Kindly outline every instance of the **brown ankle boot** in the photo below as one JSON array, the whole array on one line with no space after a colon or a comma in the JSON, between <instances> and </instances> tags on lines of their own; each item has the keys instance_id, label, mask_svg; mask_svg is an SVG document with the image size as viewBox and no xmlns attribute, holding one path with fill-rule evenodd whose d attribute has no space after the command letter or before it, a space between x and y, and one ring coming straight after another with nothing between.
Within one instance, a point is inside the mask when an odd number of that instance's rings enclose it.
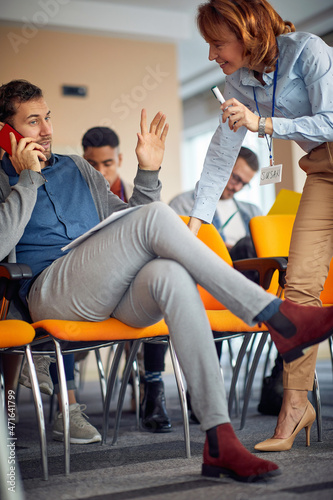
<instances>
[{"instance_id":1,"label":"brown ankle boot","mask_svg":"<svg viewBox=\"0 0 333 500\"><path fill-rule=\"evenodd\" d=\"M250 453L239 441L230 423L225 423L208 430L206 434L206 439L204 449L202 471L202 475L210 477L223 477L228 476L236 480L244 482L252 482L265 477L281 474L276 463L261 459Z\"/></svg>"},{"instance_id":2,"label":"brown ankle boot","mask_svg":"<svg viewBox=\"0 0 333 500\"><path fill-rule=\"evenodd\" d=\"M280 306L279 311L275 314L265 323L276 346L283 359L288 363L302 356L304 349L321 342L329 337L333 334L333 307L318 307L301 305L285 299Z\"/></svg>"}]
</instances>

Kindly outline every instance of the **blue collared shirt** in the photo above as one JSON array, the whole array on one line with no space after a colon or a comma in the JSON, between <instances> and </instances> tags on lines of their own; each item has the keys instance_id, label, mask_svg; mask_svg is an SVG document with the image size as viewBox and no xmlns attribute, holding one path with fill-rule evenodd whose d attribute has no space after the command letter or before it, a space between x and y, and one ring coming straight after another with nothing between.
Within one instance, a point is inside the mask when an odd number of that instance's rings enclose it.
<instances>
[{"instance_id":1,"label":"blue collared shirt","mask_svg":"<svg viewBox=\"0 0 333 500\"><path fill-rule=\"evenodd\" d=\"M45 167L42 172L47 182L38 188L37 200L30 219L26 227L23 235L16 247L17 262L26 263L31 267L34 278L55 260L65 254L61 249L65 245L91 228L99 222L97 211L91 194L87 184L73 160L67 156L57 155L52 155L49 166ZM15 185L19 178L6 153L2 160L2 167L9 177L10 185ZM20 296L24 300L30 286L30 280L25 280L22 284L20 291Z\"/></svg>"},{"instance_id":2,"label":"blue collared shirt","mask_svg":"<svg viewBox=\"0 0 333 500\"><path fill-rule=\"evenodd\" d=\"M333 142L333 101L332 97L333 75L333 49L317 36L308 33L294 32L277 37L279 52L279 63L275 101L275 113L273 119L273 138L295 140L307 153L322 142ZM241 127L236 133L230 130L228 123L222 124L221 114L219 124L208 149L201 176L196 188L196 200L190 215L211 223L220 196L226 185L247 131L246 127ZM263 77L266 85L264 86L255 78L252 70L243 68L226 78L224 96L226 100L234 97L255 113L256 109L253 93L254 87L261 116L267 117L272 116L273 83L274 73L264 73Z\"/></svg>"}]
</instances>

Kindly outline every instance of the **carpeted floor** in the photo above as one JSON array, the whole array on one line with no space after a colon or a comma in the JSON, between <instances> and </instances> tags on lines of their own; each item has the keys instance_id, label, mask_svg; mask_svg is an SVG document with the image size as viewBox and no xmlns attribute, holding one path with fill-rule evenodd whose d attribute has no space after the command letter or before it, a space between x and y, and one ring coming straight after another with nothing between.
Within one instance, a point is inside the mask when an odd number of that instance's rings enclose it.
<instances>
[{"instance_id":1,"label":"carpeted floor","mask_svg":"<svg viewBox=\"0 0 333 500\"><path fill-rule=\"evenodd\" d=\"M111 415L109 435L107 444L71 445L71 474L66 477L63 472L63 444L52 440L52 425L47 423L49 468L49 481L41 480L40 454L34 408L29 390L24 388L20 390L18 407L19 421L16 425L16 455L19 463L26 500L70 500L75 499L106 500L153 499L194 500L234 499L239 500L261 499L278 500L328 500L333 498L333 392L332 369L330 360L320 360L317 369L321 391L323 418L323 443L318 443L316 425L311 428L311 448L306 448L304 430L298 436L291 451L259 455L277 462L283 474L273 479L250 484L239 483L227 478L219 480L204 479L200 474L204 436L197 425L190 424L192 458L185 459L182 421L176 386L171 372L165 375L167 405L173 426L172 432L165 434L150 434L137 429L134 415L130 410L130 387L124 409L117 446L111 446L114 410ZM239 418L232 417L232 422L239 438L251 452L255 443L271 436L277 418L260 415L257 411L262 372L258 370L245 428L239 431ZM87 405L85 412L100 431L102 426L102 410L98 381L92 380L85 382L80 394L81 402ZM42 396L47 419L49 410L49 397ZM225 371L226 386L228 386L231 371L226 366Z\"/></svg>"}]
</instances>

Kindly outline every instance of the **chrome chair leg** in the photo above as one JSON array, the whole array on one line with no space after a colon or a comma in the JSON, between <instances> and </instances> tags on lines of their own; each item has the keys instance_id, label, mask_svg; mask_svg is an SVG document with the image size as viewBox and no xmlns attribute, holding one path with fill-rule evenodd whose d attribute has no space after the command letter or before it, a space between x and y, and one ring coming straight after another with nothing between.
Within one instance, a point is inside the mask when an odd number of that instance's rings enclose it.
<instances>
[{"instance_id":1,"label":"chrome chair leg","mask_svg":"<svg viewBox=\"0 0 333 500\"><path fill-rule=\"evenodd\" d=\"M268 367L270 363L270 357L272 349L274 345L273 341L270 339L268 342L268 349L266 358L263 371L263 380L266 375L268 368Z\"/></svg>"},{"instance_id":2,"label":"chrome chair leg","mask_svg":"<svg viewBox=\"0 0 333 500\"><path fill-rule=\"evenodd\" d=\"M319 383L317 373L315 370L314 376L313 395L316 413L317 424L317 428L318 442L322 442L322 421L321 402L319 386Z\"/></svg>"},{"instance_id":3,"label":"chrome chair leg","mask_svg":"<svg viewBox=\"0 0 333 500\"><path fill-rule=\"evenodd\" d=\"M332 366L332 372L333 370L333 336L331 336L328 338L330 354Z\"/></svg>"},{"instance_id":4,"label":"chrome chair leg","mask_svg":"<svg viewBox=\"0 0 333 500\"><path fill-rule=\"evenodd\" d=\"M170 354L172 362L177 385L181 406L183 420L184 430L185 452L187 458L191 458L189 425L188 410L186 395L186 391L184 386L182 374L178 359L173 346L170 338L168 338L168 342L170 350Z\"/></svg>"},{"instance_id":5,"label":"chrome chair leg","mask_svg":"<svg viewBox=\"0 0 333 500\"><path fill-rule=\"evenodd\" d=\"M107 386L107 390L105 399L103 417L102 441L101 445L106 443L107 435L109 424L109 410L115 384L117 378L117 374L120 360L124 350L125 342L122 342L117 345L116 351L113 358L111 367L109 373Z\"/></svg>"},{"instance_id":6,"label":"chrome chair leg","mask_svg":"<svg viewBox=\"0 0 333 500\"><path fill-rule=\"evenodd\" d=\"M31 351L31 348L28 344L25 349L26 357L28 364L33 396L35 404L37 420L39 430L40 442L41 457L43 474L43 479L46 480L48 479L48 467L47 446L45 424L44 414L41 396L38 381Z\"/></svg>"},{"instance_id":7,"label":"chrome chair leg","mask_svg":"<svg viewBox=\"0 0 333 500\"><path fill-rule=\"evenodd\" d=\"M232 346L232 339L227 339L228 348L229 356L229 360L232 371L232 374L235 368L236 363L236 359L234 356L234 354ZM239 393L238 386L238 382L235 387L235 413L237 417L239 413L240 403Z\"/></svg>"},{"instance_id":8,"label":"chrome chair leg","mask_svg":"<svg viewBox=\"0 0 333 500\"><path fill-rule=\"evenodd\" d=\"M118 399L116 414L114 427L114 431L112 444L115 445L117 442L119 430L120 421L127 387L130 375L132 370L133 362L137 354L139 348L142 341L141 338L133 341L123 375L122 381L119 394Z\"/></svg>"},{"instance_id":9,"label":"chrome chair leg","mask_svg":"<svg viewBox=\"0 0 333 500\"><path fill-rule=\"evenodd\" d=\"M258 333L254 333L252 337L251 345L249 350L247 351L245 371L243 385L243 398L244 398L246 387L248 377L250 369L250 366L252 355L256 341Z\"/></svg>"},{"instance_id":10,"label":"chrome chair leg","mask_svg":"<svg viewBox=\"0 0 333 500\"><path fill-rule=\"evenodd\" d=\"M95 349L95 354L100 385L101 393L103 407L104 409L106 394L107 389L106 386L107 386L106 382L105 373L100 353L100 349Z\"/></svg>"},{"instance_id":11,"label":"chrome chair leg","mask_svg":"<svg viewBox=\"0 0 333 500\"><path fill-rule=\"evenodd\" d=\"M240 429L243 429L246 419L247 411L251 393L254 378L259 362L263 349L267 341L268 336L268 332L261 333L262 334L253 358L252 364L248 374L245 391L242 411Z\"/></svg>"},{"instance_id":12,"label":"chrome chair leg","mask_svg":"<svg viewBox=\"0 0 333 500\"><path fill-rule=\"evenodd\" d=\"M65 475L70 475L70 432L69 409L69 405L67 387L63 358L61 347L59 342L53 337L53 341L55 345L56 358L61 400L62 406L63 425L64 431L64 443L65 465Z\"/></svg>"},{"instance_id":13,"label":"chrome chair leg","mask_svg":"<svg viewBox=\"0 0 333 500\"><path fill-rule=\"evenodd\" d=\"M133 362L131 374L132 374L133 384L133 388L135 404L136 422L138 430L140 426L140 377L138 364L137 359L136 357Z\"/></svg>"},{"instance_id":14,"label":"chrome chair leg","mask_svg":"<svg viewBox=\"0 0 333 500\"><path fill-rule=\"evenodd\" d=\"M243 341L238 353L236 363L233 372L229 393L228 400L228 412L231 417L233 405L235 399L236 389L240 371L245 354L246 354L247 348L253 334L245 334L243 340Z\"/></svg>"}]
</instances>

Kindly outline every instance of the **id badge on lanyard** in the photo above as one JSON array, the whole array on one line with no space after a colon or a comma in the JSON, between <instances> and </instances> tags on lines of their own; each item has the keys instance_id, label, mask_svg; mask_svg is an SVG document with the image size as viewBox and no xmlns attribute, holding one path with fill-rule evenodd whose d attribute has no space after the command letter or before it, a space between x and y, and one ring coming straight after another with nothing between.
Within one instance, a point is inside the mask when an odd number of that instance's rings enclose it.
<instances>
[{"instance_id":1,"label":"id badge on lanyard","mask_svg":"<svg viewBox=\"0 0 333 500\"><path fill-rule=\"evenodd\" d=\"M269 151L269 166L261 168L260 175L260 185L264 185L281 182L282 176L282 164L276 165L274 163L274 159L272 151L272 137L268 140L267 134L265 134L265 139L266 139ZM274 116L275 106L275 96L277 80L278 66L278 59L276 63L276 68L274 74L273 92L272 105L272 117ZM261 116L258 104L254 87L253 88L254 98L259 116Z\"/></svg>"}]
</instances>

